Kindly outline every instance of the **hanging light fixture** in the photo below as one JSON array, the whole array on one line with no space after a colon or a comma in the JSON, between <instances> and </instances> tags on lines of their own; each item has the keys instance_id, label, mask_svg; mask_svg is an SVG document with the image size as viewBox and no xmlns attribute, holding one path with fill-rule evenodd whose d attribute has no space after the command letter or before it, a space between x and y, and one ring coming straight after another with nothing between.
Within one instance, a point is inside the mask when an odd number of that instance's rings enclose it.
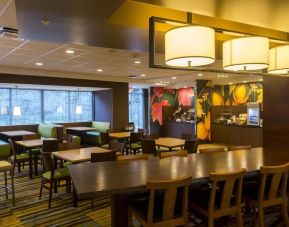
<instances>
[{"instance_id":1,"label":"hanging light fixture","mask_svg":"<svg viewBox=\"0 0 289 227\"><path fill-rule=\"evenodd\" d=\"M20 106L19 105L15 105L13 108L13 116L21 116L22 115ZM18 86L15 86L16 100L18 100L18 95L17 92L18 94L17 90Z\"/></svg>"},{"instance_id":2,"label":"hanging light fixture","mask_svg":"<svg viewBox=\"0 0 289 227\"><path fill-rule=\"evenodd\" d=\"M215 31L211 28L200 26L185 26L175 28L165 33L165 60L167 65L171 66L182 67L186 67L201 66L211 64L215 61Z\"/></svg>"},{"instance_id":3,"label":"hanging light fixture","mask_svg":"<svg viewBox=\"0 0 289 227\"><path fill-rule=\"evenodd\" d=\"M268 67L269 63L269 39L265 37L259 37L252 36L248 37L244 37L231 40L227 41L223 43L223 68L226 70L240 71L245 70L258 70L263 69Z\"/></svg>"},{"instance_id":4,"label":"hanging light fixture","mask_svg":"<svg viewBox=\"0 0 289 227\"><path fill-rule=\"evenodd\" d=\"M56 112L60 114L63 113L63 107L62 106L58 106Z\"/></svg>"},{"instance_id":5,"label":"hanging light fixture","mask_svg":"<svg viewBox=\"0 0 289 227\"><path fill-rule=\"evenodd\" d=\"M83 113L82 108L82 107L79 102L80 102L80 89L78 89L77 104L75 113L79 115Z\"/></svg>"},{"instance_id":6,"label":"hanging light fixture","mask_svg":"<svg viewBox=\"0 0 289 227\"><path fill-rule=\"evenodd\" d=\"M269 62L268 73L273 74L288 74L289 70L289 61L288 63L289 55L289 45L283 45L281 46L275 47L270 49L269 52Z\"/></svg>"}]
</instances>

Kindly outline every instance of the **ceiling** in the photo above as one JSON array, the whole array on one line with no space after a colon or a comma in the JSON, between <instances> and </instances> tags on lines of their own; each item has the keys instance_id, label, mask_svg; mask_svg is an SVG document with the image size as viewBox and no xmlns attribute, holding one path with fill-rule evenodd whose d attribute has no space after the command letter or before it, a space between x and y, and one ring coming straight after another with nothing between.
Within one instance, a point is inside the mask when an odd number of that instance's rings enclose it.
<instances>
[{"instance_id":1,"label":"ceiling","mask_svg":"<svg viewBox=\"0 0 289 227\"><path fill-rule=\"evenodd\" d=\"M119 11L130 9L125 7L149 7L160 15L154 16L164 16L168 13L178 19L183 18L183 11L191 11L195 13L236 21L288 32L289 26L286 22L289 14L284 13L289 7L289 1L249 0L238 1L234 0L219 0L217 5L217 0L184 0L174 1L170 0L140 1L107 0L105 4L95 4L100 1L84 0L87 4L94 2L93 10L83 9L78 9L77 1L70 1L75 17L71 17L71 12L62 8L68 0L58 1L26 0L24 4L18 4L25 1L17 1L17 15L14 0L0 0L0 25L19 29L21 38L15 39L0 37L0 71L5 72L10 72L22 74L26 73L31 75L78 78L129 82L133 84L155 85L160 82L170 82L169 86L177 87L194 85L196 79L211 79L217 84L236 83L246 81L254 81L261 80L261 76L229 74L225 77L214 73L204 73L179 70L169 70L149 68L147 51L148 43L148 33L147 29L135 24L129 24L123 17L123 21L117 20ZM93 19L96 29L91 31L89 26L81 20L83 16ZM40 22L45 15L51 23L45 26ZM222 61L218 60L210 67L221 68ZM156 61L163 61L164 57L161 50ZM31 14L24 15L23 11L26 6ZM71 24L64 31L60 25ZM55 13L51 13L51 4L58 7L54 9ZM141 76L135 79L127 78L131 75ZM73 50L74 54L66 54L66 50ZM141 64L135 64L134 60L140 60ZM29 24L31 29L25 29ZM44 64L38 67L36 63ZM256 14L257 6L260 10ZM140 22L147 23L147 19ZM100 68L103 72L97 72ZM84 16L80 13L86 12ZM130 10L129 12L139 12ZM35 8L30 6L34 4ZM71 26L76 24L79 26Z\"/></svg>"}]
</instances>

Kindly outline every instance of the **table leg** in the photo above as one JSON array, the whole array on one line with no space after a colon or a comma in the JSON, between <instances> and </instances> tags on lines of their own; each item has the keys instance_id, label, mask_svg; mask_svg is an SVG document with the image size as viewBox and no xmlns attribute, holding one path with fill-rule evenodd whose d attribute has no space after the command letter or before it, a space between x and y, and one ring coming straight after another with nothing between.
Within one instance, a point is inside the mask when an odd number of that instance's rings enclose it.
<instances>
[{"instance_id":1,"label":"table leg","mask_svg":"<svg viewBox=\"0 0 289 227\"><path fill-rule=\"evenodd\" d=\"M111 226L114 227L127 227L128 225L128 196L124 194L116 194L111 196Z\"/></svg>"},{"instance_id":2,"label":"table leg","mask_svg":"<svg viewBox=\"0 0 289 227\"><path fill-rule=\"evenodd\" d=\"M30 149L28 149L29 157L29 178L32 179L33 171L32 155L32 150Z\"/></svg>"},{"instance_id":3,"label":"table leg","mask_svg":"<svg viewBox=\"0 0 289 227\"><path fill-rule=\"evenodd\" d=\"M76 207L78 206L78 199L75 188L73 185L73 206Z\"/></svg>"}]
</instances>

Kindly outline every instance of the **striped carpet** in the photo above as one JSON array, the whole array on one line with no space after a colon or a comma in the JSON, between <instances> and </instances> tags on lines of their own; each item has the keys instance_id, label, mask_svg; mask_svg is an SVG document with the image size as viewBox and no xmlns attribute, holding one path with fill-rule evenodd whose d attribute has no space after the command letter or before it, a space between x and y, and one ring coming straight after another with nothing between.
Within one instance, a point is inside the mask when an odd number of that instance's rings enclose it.
<instances>
[{"instance_id":1,"label":"striped carpet","mask_svg":"<svg viewBox=\"0 0 289 227\"><path fill-rule=\"evenodd\" d=\"M44 189L44 192L41 200L39 200L40 178L38 177L29 181L27 167L20 174L16 172L15 180L15 184L16 206L12 205L11 194L8 200L5 199L4 190L0 191L0 227L35 226L81 226L88 227L92 226L97 227L107 227L111 226L110 215L110 197L106 196L100 197L94 201L94 207L92 210L90 201L80 201L77 208L72 207L72 194L66 194L65 188L60 188L57 194L53 194L52 208L48 210L48 191ZM278 210L273 210L270 214L266 215L266 226L279 227L283 226ZM0 187L4 184L3 174L0 175ZM245 226L251 226L247 218L245 221ZM191 222L190 226L195 226ZM230 225L235 227L235 224Z\"/></svg>"}]
</instances>

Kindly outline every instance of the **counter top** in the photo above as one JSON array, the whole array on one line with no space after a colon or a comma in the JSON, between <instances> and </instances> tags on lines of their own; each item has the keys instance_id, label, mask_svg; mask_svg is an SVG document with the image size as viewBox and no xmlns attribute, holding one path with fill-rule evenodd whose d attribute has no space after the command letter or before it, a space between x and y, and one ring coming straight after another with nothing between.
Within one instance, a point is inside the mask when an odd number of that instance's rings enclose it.
<instances>
[{"instance_id":1,"label":"counter top","mask_svg":"<svg viewBox=\"0 0 289 227\"><path fill-rule=\"evenodd\" d=\"M233 127L239 127L254 128L261 128L263 127L252 125L245 125L231 124L222 123L212 122L212 124L221 125Z\"/></svg>"}]
</instances>

